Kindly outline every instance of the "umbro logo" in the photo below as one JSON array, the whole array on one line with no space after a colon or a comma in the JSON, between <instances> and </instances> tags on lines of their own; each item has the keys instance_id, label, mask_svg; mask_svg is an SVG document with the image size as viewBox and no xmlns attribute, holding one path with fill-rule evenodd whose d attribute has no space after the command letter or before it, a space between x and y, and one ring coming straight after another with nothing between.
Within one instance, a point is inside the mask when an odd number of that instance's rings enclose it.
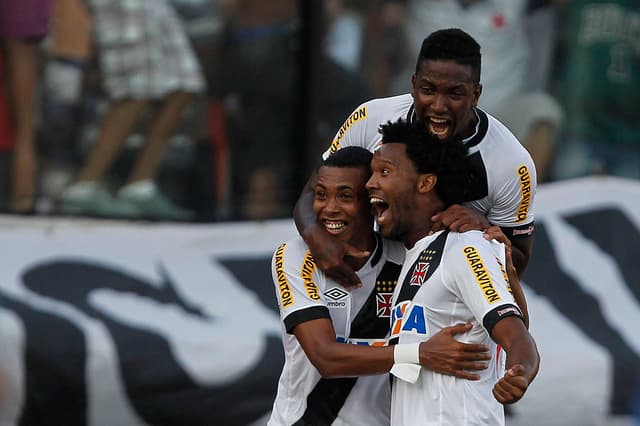
<instances>
[{"instance_id":1,"label":"umbro logo","mask_svg":"<svg viewBox=\"0 0 640 426\"><path fill-rule=\"evenodd\" d=\"M349 294L348 292L338 287L334 287L324 292L324 295L328 298L335 301L341 300L347 297Z\"/></svg>"}]
</instances>

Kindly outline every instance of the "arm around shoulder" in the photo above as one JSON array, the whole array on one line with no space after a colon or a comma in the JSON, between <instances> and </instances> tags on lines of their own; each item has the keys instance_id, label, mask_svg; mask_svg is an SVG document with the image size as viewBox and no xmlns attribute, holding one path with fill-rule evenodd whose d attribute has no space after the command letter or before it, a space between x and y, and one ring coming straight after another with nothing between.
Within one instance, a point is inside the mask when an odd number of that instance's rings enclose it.
<instances>
[{"instance_id":1,"label":"arm around shoulder","mask_svg":"<svg viewBox=\"0 0 640 426\"><path fill-rule=\"evenodd\" d=\"M380 374L388 372L394 363L393 346L382 346L378 347L347 344L337 342L332 322L326 318L321 318L299 324L294 328L293 333L302 347L311 362L324 378Z\"/></svg>"}]
</instances>

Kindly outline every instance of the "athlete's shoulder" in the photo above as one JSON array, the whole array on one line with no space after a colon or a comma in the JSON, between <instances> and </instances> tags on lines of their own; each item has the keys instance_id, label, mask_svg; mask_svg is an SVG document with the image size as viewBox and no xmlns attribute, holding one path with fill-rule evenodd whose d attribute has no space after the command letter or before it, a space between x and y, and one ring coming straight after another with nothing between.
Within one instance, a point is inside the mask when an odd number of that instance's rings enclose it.
<instances>
[{"instance_id":1,"label":"athlete's shoulder","mask_svg":"<svg viewBox=\"0 0 640 426\"><path fill-rule=\"evenodd\" d=\"M371 99L363 104L369 106L373 108L388 109L404 109L408 110L413 104L413 96L409 93L398 95Z\"/></svg>"},{"instance_id":2,"label":"athlete's shoulder","mask_svg":"<svg viewBox=\"0 0 640 426\"><path fill-rule=\"evenodd\" d=\"M332 153L346 146L361 146L373 152L378 146L381 138L379 131L380 125L390 121L395 121L401 117L408 117L413 104L413 100L410 94L406 94L392 97L372 99L361 104L347 117L335 135L330 146L323 155L325 159Z\"/></svg>"},{"instance_id":3,"label":"athlete's shoulder","mask_svg":"<svg viewBox=\"0 0 640 426\"><path fill-rule=\"evenodd\" d=\"M454 232L449 232L444 252L445 257L459 257L464 254L472 248L476 251L494 251L493 245L489 240L485 239L482 231L474 230L463 232L464 233Z\"/></svg>"},{"instance_id":4,"label":"athlete's shoulder","mask_svg":"<svg viewBox=\"0 0 640 426\"><path fill-rule=\"evenodd\" d=\"M378 98L371 99L359 105L351 114L347 119L345 123L359 121L372 123L376 127L389 121L394 121L401 117L406 118L413 104L413 99L411 94L404 94L390 97Z\"/></svg>"},{"instance_id":5,"label":"athlete's shoulder","mask_svg":"<svg viewBox=\"0 0 640 426\"><path fill-rule=\"evenodd\" d=\"M368 102L368 106L372 116L381 118L380 124L386 123L388 121L395 121L399 118L407 118L413 106L413 98L410 93L389 97L374 99Z\"/></svg>"},{"instance_id":6,"label":"athlete's shoulder","mask_svg":"<svg viewBox=\"0 0 640 426\"><path fill-rule=\"evenodd\" d=\"M482 231L476 230L472 230L464 232L449 232L446 245L447 249L462 247L466 245L473 244L483 244L488 242L484 237Z\"/></svg>"},{"instance_id":7,"label":"athlete's shoulder","mask_svg":"<svg viewBox=\"0 0 640 426\"><path fill-rule=\"evenodd\" d=\"M281 268L291 264L298 265L302 262L305 257L310 255L308 247L300 235L282 243L276 248L272 257L272 267L275 268L279 266Z\"/></svg>"},{"instance_id":8,"label":"athlete's shoulder","mask_svg":"<svg viewBox=\"0 0 640 426\"><path fill-rule=\"evenodd\" d=\"M489 266L495 264L496 259L504 265L504 245L494 240L487 240L484 236L482 231L473 230L462 233L450 232L449 234L443 257L448 270L448 274L455 276L462 271L469 272L468 268L471 267L471 272L482 265Z\"/></svg>"}]
</instances>

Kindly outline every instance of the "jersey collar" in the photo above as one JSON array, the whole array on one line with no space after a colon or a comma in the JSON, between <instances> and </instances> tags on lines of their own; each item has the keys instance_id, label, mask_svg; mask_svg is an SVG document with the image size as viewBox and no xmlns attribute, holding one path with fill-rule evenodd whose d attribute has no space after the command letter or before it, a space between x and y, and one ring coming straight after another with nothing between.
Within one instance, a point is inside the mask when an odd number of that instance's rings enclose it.
<instances>
[{"instance_id":1,"label":"jersey collar","mask_svg":"<svg viewBox=\"0 0 640 426\"><path fill-rule=\"evenodd\" d=\"M382 239L380 235L376 232L375 234L376 238L376 248L375 248L373 256L371 258L371 267L375 267L380 260L381 256L382 256L383 248Z\"/></svg>"},{"instance_id":2,"label":"jersey collar","mask_svg":"<svg viewBox=\"0 0 640 426\"><path fill-rule=\"evenodd\" d=\"M475 131L473 135L468 138L464 139L463 142L467 147L471 147L476 145L480 143L486 135L488 128L488 118L486 113L480 109L474 106L473 111L478 119L477 121Z\"/></svg>"}]
</instances>

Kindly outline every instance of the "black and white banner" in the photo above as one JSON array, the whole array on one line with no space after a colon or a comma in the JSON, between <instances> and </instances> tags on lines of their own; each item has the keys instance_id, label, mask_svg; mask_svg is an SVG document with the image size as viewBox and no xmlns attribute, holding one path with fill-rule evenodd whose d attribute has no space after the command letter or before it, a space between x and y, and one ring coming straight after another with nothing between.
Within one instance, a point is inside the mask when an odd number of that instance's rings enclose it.
<instances>
[{"instance_id":1,"label":"black and white banner","mask_svg":"<svg viewBox=\"0 0 640 426\"><path fill-rule=\"evenodd\" d=\"M162 425L261 425L271 406L283 360L279 322L269 267L270 257L277 244L296 235L292 221L175 226L68 220L24 219L0 215L0 425L64 425L115 426ZM541 372L524 399L510 409L509 425L585 425L632 424L631 416L640 404L640 182L609 178L593 178L540 186L536 203L536 231L534 256L524 278L531 316L531 328L542 357Z\"/></svg>"}]
</instances>

